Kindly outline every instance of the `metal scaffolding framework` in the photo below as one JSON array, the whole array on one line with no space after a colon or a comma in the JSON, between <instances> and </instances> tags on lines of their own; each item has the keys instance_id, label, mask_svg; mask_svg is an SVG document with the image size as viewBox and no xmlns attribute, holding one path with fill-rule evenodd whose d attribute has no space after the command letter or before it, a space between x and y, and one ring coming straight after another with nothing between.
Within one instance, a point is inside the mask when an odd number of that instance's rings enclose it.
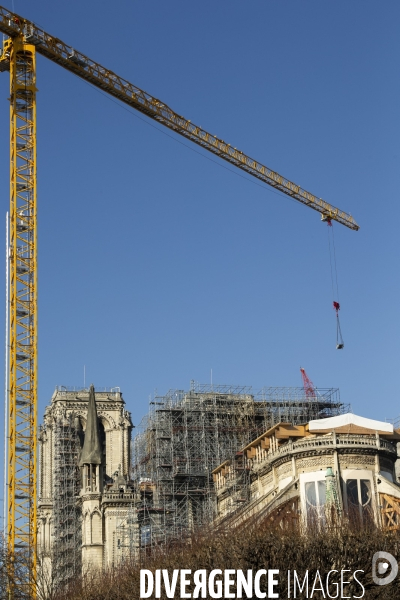
<instances>
[{"instance_id":1,"label":"metal scaffolding framework","mask_svg":"<svg viewBox=\"0 0 400 600\"><path fill-rule=\"evenodd\" d=\"M53 488L53 505L54 533L52 553L53 576L57 584L64 584L68 583L81 574L82 565L81 560L82 552L81 548L82 542L82 524L81 507L79 498L80 488L80 470L78 464L78 460L80 449L80 443L74 413L70 414L57 419L54 429L55 437L54 473Z\"/></svg>"},{"instance_id":2,"label":"metal scaffolding framework","mask_svg":"<svg viewBox=\"0 0 400 600\"><path fill-rule=\"evenodd\" d=\"M133 441L132 477L136 494L130 522L126 519L120 523L117 533L121 548L141 550L155 546L166 546L197 528L213 521L215 506L212 470L224 461L237 456L239 449L275 424L281 422L300 424L315 419L339 415L349 408L340 402L339 389L317 389L314 398L307 397L303 388L292 388L266 387L256 391L249 387L221 385L204 385L192 383L189 391L176 390L170 391L164 396L154 398L150 403L150 409Z\"/></svg>"}]
</instances>

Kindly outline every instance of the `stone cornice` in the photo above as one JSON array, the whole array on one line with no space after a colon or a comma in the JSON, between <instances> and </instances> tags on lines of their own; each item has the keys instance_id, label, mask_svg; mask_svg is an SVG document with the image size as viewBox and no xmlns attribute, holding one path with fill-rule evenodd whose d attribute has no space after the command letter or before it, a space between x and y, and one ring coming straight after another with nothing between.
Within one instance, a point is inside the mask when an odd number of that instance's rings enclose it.
<instances>
[{"instance_id":1,"label":"stone cornice","mask_svg":"<svg viewBox=\"0 0 400 600\"><path fill-rule=\"evenodd\" d=\"M102 494L101 493L93 492L88 493L87 491L80 496L82 502L89 501L93 501L98 500L100 503L102 496Z\"/></svg>"},{"instance_id":2,"label":"stone cornice","mask_svg":"<svg viewBox=\"0 0 400 600\"><path fill-rule=\"evenodd\" d=\"M311 438L305 438L295 442L290 442L279 448L276 452L270 453L264 458L259 461L252 459L252 471L260 473L269 468L267 467L277 467L294 458L320 456L331 454L334 450L340 454L346 454L371 455L382 454L387 456L394 460L397 458L397 451L395 446L391 443L373 436L352 435L344 436L336 436L332 434L328 436Z\"/></svg>"},{"instance_id":3,"label":"stone cornice","mask_svg":"<svg viewBox=\"0 0 400 600\"><path fill-rule=\"evenodd\" d=\"M291 461L293 456L296 459L333 455L333 451L337 451L338 455L358 455L366 456L385 455L394 461L396 458L392 449L384 447L365 446L357 447L340 445L339 447L335 446L317 447L313 449L295 451L291 453L287 453L283 456L279 456L278 453L258 463L253 463L250 473L251 476L261 476L286 463Z\"/></svg>"},{"instance_id":4,"label":"stone cornice","mask_svg":"<svg viewBox=\"0 0 400 600\"><path fill-rule=\"evenodd\" d=\"M119 498L111 499L107 498L102 500L102 506L103 510L105 510L109 507L113 507L119 506L121 507L128 506L134 503L135 502L131 499L127 498Z\"/></svg>"}]
</instances>

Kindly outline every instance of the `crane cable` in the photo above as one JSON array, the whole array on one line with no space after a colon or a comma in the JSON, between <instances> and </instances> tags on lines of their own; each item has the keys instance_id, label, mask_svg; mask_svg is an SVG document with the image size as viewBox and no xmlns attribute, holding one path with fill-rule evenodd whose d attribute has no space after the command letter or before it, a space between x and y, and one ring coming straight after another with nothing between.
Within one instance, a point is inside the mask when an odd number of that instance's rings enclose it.
<instances>
[{"instance_id":1,"label":"crane cable","mask_svg":"<svg viewBox=\"0 0 400 600\"><path fill-rule=\"evenodd\" d=\"M336 258L336 251L335 246L333 225L331 220L327 218L328 232L328 240L330 263L331 280L332 290L332 297L338 299L333 301L333 307L336 312L336 349L344 349L344 343L341 331L339 316L340 305L339 298L339 291ZM332 236L332 242L330 241Z\"/></svg>"}]
</instances>

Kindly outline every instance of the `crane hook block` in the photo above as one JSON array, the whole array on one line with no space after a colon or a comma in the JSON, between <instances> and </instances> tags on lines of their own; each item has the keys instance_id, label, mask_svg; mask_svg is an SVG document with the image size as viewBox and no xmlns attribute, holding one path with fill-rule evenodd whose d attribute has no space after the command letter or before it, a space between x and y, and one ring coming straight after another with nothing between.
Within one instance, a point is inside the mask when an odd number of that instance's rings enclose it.
<instances>
[{"instance_id":1,"label":"crane hook block","mask_svg":"<svg viewBox=\"0 0 400 600\"><path fill-rule=\"evenodd\" d=\"M330 217L326 215L322 214L321 216L321 220L322 222L326 222L328 226L332 227L332 221Z\"/></svg>"},{"instance_id":2,"label":"crane hook block","mask_svg":"<svg viewBox=\"0 0 400 600\"><path fill-rule=\"evenodd\" d=\"M344 348L344 343L341 331L339 316L340 305L338 301L333 301L333 307L336 312L337 331L336 348L337 349L339 350Z\"/></svg>"}]
</instances>

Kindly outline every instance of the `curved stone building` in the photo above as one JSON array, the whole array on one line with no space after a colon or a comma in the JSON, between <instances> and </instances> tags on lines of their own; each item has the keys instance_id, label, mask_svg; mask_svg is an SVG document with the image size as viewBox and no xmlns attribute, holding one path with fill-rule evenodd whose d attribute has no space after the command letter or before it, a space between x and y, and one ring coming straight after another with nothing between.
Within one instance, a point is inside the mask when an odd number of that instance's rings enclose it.
<instances>
[{"instance_id":1,"label":"curved stone building","mask_svg":"<svg viewBox=\"0 0 400 600\"><path fill-rule=\"evenodd\" d=\"M396 482L395 465L397 458L397 445L400 435L390 424L348 414L310 422L305 425L293 426L287 423L281 423L273 427L236 453L235 458L224 462L213 471L217 502L217 523L238 524L250 518L256 519L269 518L284 522L301 520L306 526L316 522L324 522L332 512L363 521L370 519L381 527L391 529L400 527L400 485Z\"/></svg>"}]
</instances>

